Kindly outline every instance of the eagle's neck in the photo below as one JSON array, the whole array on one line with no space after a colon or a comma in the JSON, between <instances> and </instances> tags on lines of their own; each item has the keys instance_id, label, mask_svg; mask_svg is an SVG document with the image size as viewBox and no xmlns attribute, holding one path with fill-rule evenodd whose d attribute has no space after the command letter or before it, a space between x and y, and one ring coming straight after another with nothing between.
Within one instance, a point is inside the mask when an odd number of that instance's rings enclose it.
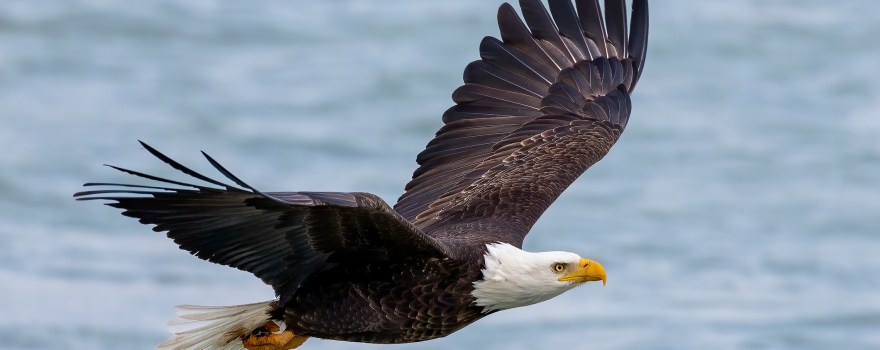
<instances>
[{"instance_id":1,"label":"eagle's neck","mask_svg":"<svg viewBox=\"0 0 880 350\"><path fill-rule=\"evenodd\" d=\"M482 279L474 282L474 289L472 294L476 300L476 305L483 307L484 312L514 308L538 303L552 298L571 288L570 284L556 283L556 278L551 271L550 267L557 254L572 254L559 252L545 253L533 253L525 251L506 243L496 243L487 245L482 272Z\"/></svg>"}]
</instances>

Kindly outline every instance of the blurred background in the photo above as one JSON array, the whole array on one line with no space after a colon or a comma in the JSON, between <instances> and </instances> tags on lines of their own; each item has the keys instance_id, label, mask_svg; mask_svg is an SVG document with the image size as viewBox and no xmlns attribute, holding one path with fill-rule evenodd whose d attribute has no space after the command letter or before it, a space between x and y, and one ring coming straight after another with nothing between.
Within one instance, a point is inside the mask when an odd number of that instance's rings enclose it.
<instances>
[{"instance_id":1,"label":"blurred background","mask_svg":"<svg viewBox=\"0 0 880 350\"><path fill-rule=\"evenodd\" d=\"M414 159L441 124L440 118L483 36L496 35L495 12L501 1L376 1L358 0L237 2L213 0L155 0L136 2L101 0L37 1L3 0L0 11L0 349L149 349L169 335L164 328L176 304L229 305L272 299L271 289L249 274L195 259L162 235L95 202L77 203L71 197L85 181L139 181L100 165L106 163L182 179L136 143L141 139L193 168L216 175L197 151L205 150L245 180L263 190L370 191L393 203L416 166ZM880 1L702 1L666 0L651 3L651 31L647 67L633 98L634 110L628 130L609 155L572 186L538 223L525 243L528 250L571 250L603 262L609 274L608 286L589 285L542 304L495 314L444 339L394 347L404 349L880 349L880 89ZM385 349L381 346L311 339L302 349Z\"/></svg>"}]
</instances>

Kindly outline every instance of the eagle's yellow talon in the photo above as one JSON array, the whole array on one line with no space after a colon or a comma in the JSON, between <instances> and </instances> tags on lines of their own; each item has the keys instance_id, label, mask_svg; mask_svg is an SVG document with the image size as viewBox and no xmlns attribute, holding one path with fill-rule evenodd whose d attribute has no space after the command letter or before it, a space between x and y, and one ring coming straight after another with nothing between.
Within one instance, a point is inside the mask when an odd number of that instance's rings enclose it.
<instances>
[{"instance_id":1,"label":"eagle's yellow talon","mask_svg":"<svg viewBox=\"0 0 880 350\"><path fill-rule=\"evenodd\" d=\"M242 338L242 343L246 350L286 350L296 348L303 344L308 337L306 336L298 336L289 330L277 333L281 329L274 322L270 321L259 329L260 335L252 333Z\"/></svg>"}]
</instances>

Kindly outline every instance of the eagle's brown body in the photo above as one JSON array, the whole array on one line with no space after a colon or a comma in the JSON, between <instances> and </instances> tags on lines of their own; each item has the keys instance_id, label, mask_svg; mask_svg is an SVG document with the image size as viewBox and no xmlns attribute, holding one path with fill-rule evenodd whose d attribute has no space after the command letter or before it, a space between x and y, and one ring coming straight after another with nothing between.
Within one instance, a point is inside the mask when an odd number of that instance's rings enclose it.
<instances>
[{"instance_id":1,"label":"eagle's brown body","mask_svg":"<svg viewBox=\"0 0 880 350\"><path fill-rule=\"evenodd\" d=\"M474 305L474 299L470 294L474 287L472 282L480 277L480 266L455 260L433 258L410 263L370 264L359 266L339 266L317 276L303 286L296 296L279 308L277 319L283 319L295 334L330 339L376 343L400 343L427 340L445 336L469 324L486 315L481 307Z\"/></svg>"},{"instance_id":2,"label":"eagle's brown body","mask_svg":"<svg viewBox=\"0 0 880 350\"><path fill-rule=\"evenodd\" d=\"M389 260L385 255L359 255L354 262L338 261L339 264L318 273L301 285L293 298L279 300L272 318L284 321L295 334L328 339L375 343L401 343L428 340L445 336L491 313L474 304L473 282L481 278L486 244L498 242L509 227L489 222L474 222L449 225L445 229L448 234L460 238L458 242L446 241L457 247L455 256L414 259ZM478 235L463 235L462 232L483 232Z\"/></svg>"},{"instance_id":3,"label":"eagle's brown body","mask_svg":"<svg viewBox=\"0 0 880 350\"><path fill-rule=\"evenodd\" d=\"M488 314L473 297L474 283L481 280L487 244L502 242L518 248L537 219L572 182L604 156L621 135L629 119L632 93L644 67L648 30L647 0L635 0L629 26L625 0L605 0L604 14L596 0L549 0L549 12L539 0L521 0L522 18L506 3L497 12L501 39L485 37L480 45L480 59L466 66L463 85L452 94L455 105L443 114L443 126L417 158L419 166L394 207L368 193L311 192L261 192L238 179L210 157L206 157L234 186L197 173L144 144L153 155L182 172L207 184L175 181L120 168L124 172L159 182L159 186L95 183L86 186L122 186L113 189L79 192L79 199L104 199L145 224L150 224L197 257L252 273L274 288L279 300L272 305L271 316L298 336L381 343L413 342L445 336ZM180 333L162 348L179 349L225 338L209 339L198 334ZM226 311L191 318L219 317Z\"/></svg>"}]
</instances>

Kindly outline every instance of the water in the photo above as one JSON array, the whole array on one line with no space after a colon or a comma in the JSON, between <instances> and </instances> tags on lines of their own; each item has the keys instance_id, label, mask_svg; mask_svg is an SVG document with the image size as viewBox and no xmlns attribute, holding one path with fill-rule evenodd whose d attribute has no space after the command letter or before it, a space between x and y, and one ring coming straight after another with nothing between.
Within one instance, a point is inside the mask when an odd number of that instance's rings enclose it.
<instances>
[{"instance_id":1,"label":"water","mask_svg":"<svg viewBox=\"0 0 880 350\"><path fill-rule=\"evenodd\" d=\"M162 175L173 174L136 144L138 138L201 170L210 170L197 151L206 150L253 185L266 190L371 191L393 202L415 166L414 158L438 127L465 65L476 58L480 37L495 34L495 1L392 2L348 1L249 3L157 0L132 4L108 0L34 1L5 0L0 7L0 249L0 349L148 349L166 337L164 326L175 304L240 304L272 298L272 291L247 273L203 262L177 249L171 241L97 203L75 203L70 196L83 182L129 180L100 164L111 163ZM648 62L634 98L634 114L621 142L546 213L526 242L527 250L571 250L604 262L609 274L608 287L586 286L539 305L495 314L445 339L395 347L401 349L534 349L554 346L575 349L880 349L880 186L880 81L875 64L880 61L880 3L871 1L669 1L653 2ZM309 340L304 349L372 349L380 346Z\"/></svg>"}]
</instances>

